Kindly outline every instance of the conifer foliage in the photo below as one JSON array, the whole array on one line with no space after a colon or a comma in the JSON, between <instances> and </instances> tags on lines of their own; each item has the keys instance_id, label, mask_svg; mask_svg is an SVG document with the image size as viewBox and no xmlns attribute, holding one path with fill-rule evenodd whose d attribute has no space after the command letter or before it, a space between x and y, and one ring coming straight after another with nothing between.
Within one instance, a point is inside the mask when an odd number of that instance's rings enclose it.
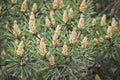
<instances>
[{"instance_id":1,"label":"conifer foliage","mask_svg":"<svg viewBox=\"0 0 120 80\"><path fill-rule=\"evenodd\" d=\"M0 80L13 80L14 77L17 80L108 80L113 79L119 75L119 70L118 66L120 65L120 38L119 39L120 33L119 31L120 29L119 23L114 16L110 19L107 19L106 14L104 14L100 17L92 17L95 13L93 9L94 8L93 4L93 0L37 0L4 0L0 2L0 21L1 19L0 26L1 30L0 35L0 48ZM104 74L98 70L102 70L109 69L105 65L105 69L103 64L106 64L111 61L112 59L113 64L109 68L114 75L115 72L115 75L111 77L112 76Z\"/></svg>"}]
</instances>

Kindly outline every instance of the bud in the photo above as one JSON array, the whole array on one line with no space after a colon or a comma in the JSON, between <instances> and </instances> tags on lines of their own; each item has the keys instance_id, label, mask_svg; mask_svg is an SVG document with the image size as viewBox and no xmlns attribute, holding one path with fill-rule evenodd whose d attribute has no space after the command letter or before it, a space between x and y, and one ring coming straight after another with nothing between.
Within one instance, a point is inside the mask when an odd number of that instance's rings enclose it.
<instances>
[{"instance_id":1,"label":"bud","mask_svg":"<svg viewBox=\"0 0 120 80\"><path fill-rule=\"evenodd\" d=\"M101 3L97 2L95 5L96 9L101 9L103 6Z\"/></svg>"},{"instance_id":2,"label":"bud","mask_svg":"<svg viewBox=\"0 0 120 80\"><path fill-rule=\"evenodd\" d=\"M73 18L74 14L74 12L72 8L70 8L68 12L68 16L70 19Z\"/></svg>"},{"instance_id":3,"label":"bud","mask_svg":"<svg viewBox=\"0 0 120 80\"><path fill-rule=\"evenodd\" d=\"M18 40L16 38L15 42L15 46L18 46Z\"/></svg>"},{"instance_id":4,"label":"bud","mask_svg":"<svg viewBox=\"0 0 120 80\"><path fill-rule=\"evenodd\" d=\"M26 80L28 79L24 76L21 76L21 80Z\"/></svg>"},{"instance_id":5,"label":"bud","mask_svg":"<svg viewBox=\"0 0 120 80\"><path fill-rule=\"evenodd\" d=\"M24 0L24 1L21 6L21 10L22 12L26 12L27 10L27 0Z\"/></svg>"},{"instance_id":6,"label":"bud","mask_svg":"<svg viewBox=\"0 0 120 80\"><path fill-rule=\"evenodd\" d=\"M106 15L104 14L101 19L101 23L100 21L101 26L105 26L106 24Z\"/></svg>"},{"instance_id":7,"label":"bud","mask_svg":"<svg viewBox=\"0 0 120 80\"><path fill-rule=\"evenodd\" d=\"M60 35L60 31L61 29L60 25L58 25L55 30L55 33L59 35Z\"/></svg>"},{"instance_id":8,"label":"bud","mask_svg":"<svg viewBox=\"0 0 120 80\"><path fill-rule=\"evenodd\" d=\"M46 45L43 38L42 38L38 47L38 52L39 50L40 55L45 56L46 56L47 52Z\"/></svg>"},{"instance_id":9,"label":"bud","mask_svg":"<svg viewBox=\"0 0 120 80\"><path fill-rule=\"evenodd\" d=\"M80 36L80 40L81 40L85 37L84 36L82 33Z\"/></svg>"},{"instance_id":10,"label":"bud","mask_svg":"<svg viewBox=\"0 0 120 80\"><path fill-rule=\"evenodd\" d=\"M16 37L20 36L21 32L21 31L18 25L16 19L14 22L13 29L13 33Z\"/></svg>"},{"instance_id":11,"label":"bud","mask_svg":"<svg viewBox=\"0 0 120 80\"><path fill-rule=\"evenodd\" d=\"M33 20L34 23L35 19L35 16L33 12L32 11L29 17L30 20Z\"/></svg>"},{"instance_id":12,"label":"bud","mask_svg":"<svg viewBox=\"0 0 120 80\"><path fill-rule=\"evenodd\" d=\"M22 38L23 42L25 40L25 36L22 36L21 40Z\"/></svg>"},{"instance_id":13,"label":"bud","mask_svg":"<svg viewBox=\"0 0 120 80\"><path fill-rule=\"evenodd\" d=\"M71 6L69 5L67 5L66 8L68 10L68 12Z\"/></svg>"},{"instance_id":14,"label":"bud","mask_svg":"<svg viewBox=\"0 0 120 80\"><path fill-rule=\"evenodd\" d=\"M54 25L55 27L55 23L56 23L54 18L55 17L51 18L51 22L53 26Z\"/></svg>"},{"instance_id":15,"label":"bud","mask_svg":"<svg viewBox=\"0 0 120 80\"><path fill-rule=\"evenodd\" d=\"M77 35L76 28L73 28L73 31L72 31L69 39L70 43L76 43L77 41Z\"/></svg>"},{"instance_id":16,"label":"bud","mask_svg":"<svg viewBox=\"0 0 120 80\"><path fill-rule=\"evenodd\" d=\"M54 46L57 46L59 43L58 35L59 37L59 35L55 33L53 36L53 38L52 42Z\"/></svg>"},{"instance_id":17,"label":"bud","mask_svg":"<svg viewBox=\"0 0 120 80\"><path fill-rule=\"evenodd\" d=\"M96 31L96 34L99 35L99 31Z\"/></svg>"},{"instance_id":18,"label":"bud","mask_svg":"<svg viewBox=\"0 0 120 80\"><path fill-rule=\"evenodd\" d=\"M8 68L7 66L1 66L2 71L7 72Z\"/></svg>"},{"instance_id":19,"label":"bud","mask_svg":"<svg viewBox=\"0 0 120 80\"><path fill-rule=\"evenodd\" d=\"M46 26L49 27L50 27L50 23L51 24L49 19L48 16L46 16L45 21Z\"/></svg>"},{"instance_id":20,"label":"bud","mask_svg":"<svg viewBox=\"0 0 120 80\"><path fill-rule=\"evenodd\" d=\"M67 42L65 42L62 48L62 52L63 56L67 56L68 54L68 47L66 43Z\"/></svg>"},{"instance_id":21,"label":"bud","mask_svg":"<svg viewBox=\"0 0 120 80\"><path fill-rule=\"evenodd\" d=\"M34 13L32 12L31 13L29 21L29 24L28 22L29 26L29 29L30 33L35 34L37 33L36 26Z\"/></svg>"},{"instance_id":22,"label":"bud","mask_svg":"<svg viewBox=\"0 0 120 80\"><path fill-rule=\"evenodd\" d=\"M32 12L36 13L37 11L37 4L35 2L32 7Z\"/></svg>"},{"instance_id":23,"label":"bud","mask_svg":"<svg viewBox=\"0 0 120 80\"><path fill-rule=\"evenodd\" d=\"M24 48L23 39L19 44L17 50L17 55L19 56L23 56L24 52Z\"/></svg>"},{"instance_id":24,"label":"bud","mask_svg":"<svg viewBox=\"0 0 120 80\"><path fill-rule=\"evenodd\" d=\"M92 26L96 25L97 22L95 18L93 18L92 22Z\"/></svg>"},{"instance_id":25,"label":"bud","mask_svg":"<svg viewBox=\"0 0 120 80\"><path fill-rule=\"evenodd\" d=\"M84 37L84 38L81 43L81 47L83 48L87 48L88 44L87 37Z\"/></svg>"},{"instance_id":26,"label":"bud","mask_svg":"<svg viewBox=\"0 0 120 80\"><path fill-rule=\"evenodd\" d=\"M50 19L54 18L54 12L55 11L51 10L49 16L50 14Z\"/></svg>"},{"instance_id":27,"label":"bud","mask_svg":"<svg viewBox=\"0 0 120 80\"><path fill-rule=\"evenodd\" d=\"M63 17L63 22L66 23L68 22L68 15L66 10L64 10Z\"/></svg>"},{"instance_id":28,"label":"bud","mask_svg":"<svg viewBox=\"0 0 120 80\"><path fill-rule=\"evenodd\" d=\"M100 37L99 40L99 42L102 42L100 43L104 42L104 38L102 37Z\"/></svg>"},{"instance_id":29,"label":"bud","mask_svg":"<svg viewBox=\"0 0 120 80\"><path fill-rule=\"evenodd\" d=\"M19 44L17 38L14 43L15 45L14 46L16 52L17 50L17 48Z\"/></svg>"},{"instance_id":30,"label":"bud","mask_svg":"<svg viewBox=\"0 0 120 80\"><path fill-rule=\"evenodd\" d=\"M63 8L64 6L63 0L58 0L59 2L58 1L59 5L59 9Z\"/></svg>"},{"instance_id":31,"label":"bud","mask_svg":"<svg viewBox=\"0 0 120 80\"><path fill-rule=\"evenodd\" d=\"M101 80L101 79L97 73L95 76L95 80Z\"/></svg>"},{"instance_id":32,"label":"bud","mask_svg":"<svg viewBox=\"0 0 120 80\"><path fill-rule=\"evenodd\" d=\"M117 29L118 25L118 23L115 18L112 18L112 22L111 25L113 29L113 31Z\"/></svg>"},{"instance_id":33,"label":"bud","mask_svg":"<svg viewBox=\"0 0 120 80\"><path fill-rule=\"evenodd\" d=\"M4 49L3 49L1 53L2 59L4 60L6 56L6 53Z\"/></svg>"},{"instance_id":34,"label":"bud","mask_svg":"<svg viewBox=\"0 0 120 80\"><path fill-rule=\"evenodd\" d=\"M49 58L51 56L49 51L48 53L47 51L46 58Z\"/></svg>"},{"instance_id":35,"label":"bud","mask_svg":"<svg viewBox=\"0 0 120 80\"><path fill-rule=\"evenodd\" d=\"M106 33L106 38L112 38L113 32L112 28L113 27L109 26Z\"/></svg>"},{"instance_id":36,"label":"bud","mask_svg":"<svg viewBox=\"0 0 120 80\"><path fill-rule=\"evenodd\" d=\"M52 10L51 9L50 14L51 24L55 26L55 22L54 15L54 11Z\"/></svg>"},{"instance_id":37,"label":"bud","mask_svg":"<svg viewBox=\"0 0 120 80\"><path fill-rule=\"evenodd\" d=\"M36 78L32 78L32 80L36 80Z\"/></svg>"},{"instance_id":38,"label":"bud","mask_svg":"<svg viewBox=\"0 0 120 80\"><path fill-rule=\"evenodd\" d=\"M79 20L78 27L80 29L84 29L85 21L82 14L81 15Z\"/></svg>"},{"instance_id":39,"label":"bud","mask_svg":"<svg viewBox=\"0 0 120 80\"><path fill-rule=\"evenodd\" d=\"M54 0L52 4L53 5L53 9L57 9L59 6L59 0Z\"/></svg>"},{"instance_id":40,"label":"bud","mask_svg":"<svg viewBox=\"0 0 120 80\"><path fill-rule=\"evenodd\" d=\"M94 38L93 41L94 45L97 45L99 42L100 41L96 38Z\"/></svg>"},{"instance_id":41,"label":"bud","mask_svg":"<svg viewBox=\"0 0 120 80\"><path fill-rule=\"evenodd\" d=\"M17 0L11 0L12 3L15 4L17 3Z\"/></svg>"},{"instance_id":42,"label":"bud","mask_svg":"<svg viewBox=\"0 0 120 80\"><path fill-rule=\"evenodd\" d=\"M52 54L49 59L50 65L54 65L55 64L54 57Z\"/></svg>"},{"instance_id":43,"label":"bud","mask_svg":"<svg viewBox=\"0 0 120 80\"><path fill-rule=\"evenodd\" d=\"M7 31L10 31L10 24L7 20L6 26L5 26Z\"/></svg>"},{"instance_id":44,"label":"bud","mask_svg":"<svg viewBox=\"0 0 120 80\"><path fill-rule=\"evenodd\" d=\"M87 9L87 5L86 0L83 0L80 6L80 11L84 13Z\"/></svg>"},{"instance_id":45,"label":"bud","mask_svg":"<svg viewBox=\"0 0 120 80\"><path fill-rule=\"evenodd\" d=\"M20 65L22 66L27 63L23 60L21 60Z\"/></svg>"}]
</instances>

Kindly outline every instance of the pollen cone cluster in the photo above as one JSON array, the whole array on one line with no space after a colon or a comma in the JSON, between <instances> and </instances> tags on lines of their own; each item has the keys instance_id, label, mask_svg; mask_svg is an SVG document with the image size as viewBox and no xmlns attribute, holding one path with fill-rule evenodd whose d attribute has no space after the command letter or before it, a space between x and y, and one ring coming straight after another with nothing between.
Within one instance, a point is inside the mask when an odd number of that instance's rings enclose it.
<instances>
[{"instance_id":1,"label":"pollen cone cluster","mask_svg":"<svg viewBox=\"0 0 120 80\"><path fill-rule=\"evenodd\" d=\"M55 21L54 15L55 15L53 10L51 10L49 14L51 22L51 23L54 27L56 22Z\"/></svg>"},{"instance_id":2,"label":"pollen cone cluster","mask_svg":"<svg viewBox=\"0 0 120 80\"><path fill-rule=\"evenodd\" d=\"M11 0L12 3L15 4L17 3L17 0Z\"/></svg>"},{"instance_id":3,"label":"pollen cone cluster","mask_svg":"<svg viewBox=\"0 0 120 80\"><path fill-rule=\"evenodd\" d=\"M54 46L58 45L59 43L59 38L58 40L60 33L61 27L58 25L56 28L56 29L52 38L52 42Z\"/></svg>"},{"instance_id":4,"label":"pollen cone cluster","mask_svg":"<svg viewBox=\"0 0 120 80\"><path fill-rule=\"evenodd\" d=\"M85 36L81 43L81 47L83 48L87 48L88 44L87 36L86 38Z\"/></svg>"},{"instance_id":5,"label":"pollen cone cluster","mask_svg":"<svg viewBox=\"0 0 120 80\"><path fill-rule=\"evenodd\" d=\"M47 52L46 45L43 38L40 40L40 42L38 46L38 51L40 55L45 56L46 56Z\"/></svg>"},{"instance_id":6,"label":"pollen cone cluster","mask_svg":"<svg viewBox=\"0 0 120 80\"><path fill-rule=\"evenodd\" d=\"M113 29L112 26L108 26L106 34L106 38L112 38L113 33Z\"/></svg>"},{"instance_id":7,"label":"pollen cone cluster","mask_svg":"<svg viewBox=\"0 0 120 80\"><path fill-rule=\"evenodd\" d=\"M63 17L63 22L66 23L68 22L68 14L66 10L64 10Z\"/></svg>"},{"instance_id":8,"label":"pollen cone cluster","mask_svg":"<svg viewBox=\"0 0 120 80\"><path fill-rule=\"evenodd\" d=\"M87 9L88 6L87 5L86 0L83 0L80 6L80 11L84 13Z\"/></svg>"},{"instance_id":9,"label":"pollen cone cluster","mask_svg":"<svg viewBox=\"0 0 120 80\"><path fill-rule=\"evenodd\" d=\"M68 47L66 43L67 42L65 42L62 48L62 52L63 56L67 56L68 54Z\"/></svg>"},{"instance_id":10,"label":"pollen cone cluster","mask_svg":"<svg viewBox=\"0 0 120 80\"><path fill-rule=\"evenodd\" d=\"M23 40L18 44L17 48L17 52L16 50L18 56L21 56L22 57L24 53L24 45Z\"/></svg>"},{"instance_id":11,"label":"pollen cone cluster","mask_svg":"<svg viewBox=\"0 0 120 80\"><path fill-rule=\"evenodd\" d=\"M46 26L49 27L50 27L51 23L48 17L49 16L46 16L45 21Z\"/></svg>"},{"instance_id":12,"label":"pollen cone cluster","mask_svg":"<svg viewBox=\"0 0 120 80\"><path fill-rule=\"evenodd\" d=\"M32 11L31 14L29 18L30 18L29 21L28 25L29 23L29 30L31 34L36 34L37 32L36 27L36 23L34 22L36 22L34 13Z\"/></svg>"},{"instance_id":13,"label":"pollen cone cluster","mask_svg":"<svg viewBox=\"0 0 120 80\"><path fill-rule=\"evenodd\" d=\"M53 9L60 9L64 7L64 5L63 0L54 0L52 4L53 4Z\"/></svg>"},{"instance_id":14,"label":"pollen cone cluster","mask_svg":"<svg viewBox=\"0 0 120 80\"><path fill-rule=\"evenodd\" d=\"M54 56L52 54L49 59L50 65L52 65L52 67L55 63Z\"/></svg>"},{"instance_id":15,"label":"pollen cone cluster","mask_svg":"<svg viewBox=\"0 0 120 80\"><path fill-rule=\"evenodd\" d=\"M54 0L53 3L53 9L57 9L59 6L58 0Z\"/></svg>"},{"instance_id":16,"label":"pollen cone cluster","mask_svg":"<svg viewBox=\"0 0 120 80\"><path fill-rule=\"evenodd\" d=\"M74 12L72 8L70 8L68 12L68 15L69 19L73 18L74 14Z\"/></svg>"},{"instance_id":17,"label":"pollen cone cluster","mask_svg":"<svg viewBox=\"0 0 120 80\"><path fill-rule=\"evenodd\" d=\"M20 36L21 32L21 31L18 25L16 19L14 22L13 29L13 33L16 37Z\"/></svg>"},{"instance_id":18,"label":"pollen cone cluster","mask_svg":"<svg viewBox=\"0 0 120 80\"><path fill-rule=\"evenodd\" d=\"M108 26L106 33L106 38L112 38L112 37L114 33L117 29L118 27L118 23L114 17L112 19L111 26Z\"/></svg>"},{"instance_id":19,"label":"pollen cone cluster","mask_svg":"<svg viewBox=\"0 0 120 80\"><path fill-rule=\"evenodd\" d=\"M35 2L32 7L32 12L36 13L37 11L37 4Z\"/></svg>"},{"instance_id":20,"label":"pollen cone cluster","mask_svg":"<svg viewBox=\"0 0 120 80\"><path fill-rule=\"evenodd\" d=\"M101 23L100 21L101 26L105 26L106 24L106 15L104 14L101 19Z\"/></svg>"},{"instance_id":21,"label":"pollen cone cluster","mask_svg":"<svg viewBox=\"0 0 120 80\"><path fill-rule=\"evenodd\" d=\"M2 59L4 60L6 56L6 53L4 49L3 49L1 53Z\"/></svg>"},{"instance_id":22,"label":"pollen cone cluster","mask_svg":"<svg viewBox=\"0 0 120 80\"><path fill-rule=\"evenodd\" d=\"M78 28L82 30L83 28L84 30L85 22L85 21L83 17L83 14L81 14L80 17L78 24Z\"/></svg>"},{"instance_id":23,"label":"pollen cone cluster","mask_svg":"<svg viewBox=\"0 0 120 80\"><path fill-rule=\"evenodd\" d=\"M111 26L112 26L114 32L118 27L118 23L115 18L112 18Z\"/></svg>"},{"instance_id":24,"label":"pollen cone cluster","mask_svg":"<svg viewBox=\"0 0 120 80\"><path fill-rule=\"evenodd\" d=\"M97 22L95 18L93 18L92 22L92 26L96 25Z\"/></svg>"},{"instance_id":25,"label":"pollen cone cluster","mask_svg":"<svg viewBox=\"0 0 120 80\"><path fill-rule=\"evenodd\" d=\"M70 35L69 39L70 43L76 43L77 41L77 35L76 28L73 28L73 30Z\"/></svg>"},{"instance_id":26,"label":"pollen cone cluster","mask_svg":"<svg viewBox=\"0 0 120 80\"><path fill-rule=\"evenodd\" d=\"M24 0L21 6L21 10L22 12L26 12L28 8L27 5L27 0Z\"/></svg>"}]
</instances>

